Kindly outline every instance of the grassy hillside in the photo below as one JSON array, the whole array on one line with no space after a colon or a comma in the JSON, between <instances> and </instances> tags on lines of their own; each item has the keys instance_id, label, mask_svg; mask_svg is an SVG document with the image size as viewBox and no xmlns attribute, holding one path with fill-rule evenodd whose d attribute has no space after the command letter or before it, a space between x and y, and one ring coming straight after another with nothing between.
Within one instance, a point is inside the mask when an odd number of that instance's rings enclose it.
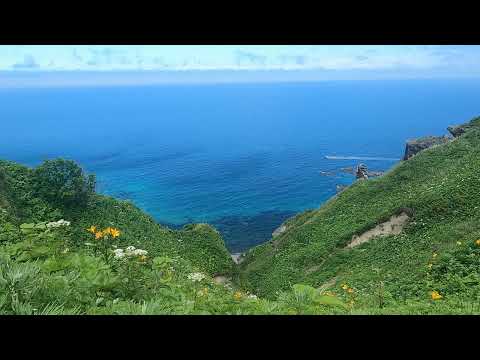
<instances>
[{"instance_id":1,"label":"grassy hillside","mask_svg":"<svg viewBox=\"0 0 480 360\"><path fill-rule=\"evenodd\" d=\"M90 178L85 177L75 163L56 160L33 170L11 162L0 161L0 314L287 314L347 312L349 307L336 297L326 295L310 287L298 285L279 295L276 301L263 300L230 284L219 284L212 278L216 275L231 276L235 271L234 264L218 232L208 224L191 224L178 231L160 226L147 215L130 203L99 195L92 191Z\"/></svg>"},{"instance_id":2,"label":"grassy hillside","mask_svg":"<svg viewBox=\"0 0 480 360\"><path fill-rule=\"evenodd\" d=\"M359 181L317 210L301 214L287 221L287 231L269 242L253 249L248 253L242 267L240 283L257 294L271 298L280 290L288 288L292 283L303 283L318 287L322 285L330 286L332 291L342 293L342 284L354 289L358 299L356 306L370 310L392 306L398 313L401 306L410 302L421 302L431 312L431 293L436 290L442 297L442 304L461 302L474 304L480 293L480 265L478 253L480 234L480 131L477 118L466 133L446 144L422 151L411 159L400 163L382 177L366 181ZM412 217L400 235L379 237L352 249L344 249L354 235L359 235L403 211L407 211Z\"/></svg>"},{"instance_id":3,"label":"grassy hillside","mask_svg":"<svg viewBox=\"0 0 480 360\"><path fill-rule=\"evenodd\" d=\"M0 183L3 181L0 192L0 204L8 213L12 224L31 223L43 221L55 221L61 218L68 219L71 223L71 230L77 246L88 240L88 233L84 230L93 225L103 228L110 226L122 229L122 236L119 240L119 245L127 245L140 246L149 251L160 255L177 256L182 256L196 266L212 275L229 273L232 269L233 263L220 235L216 230L207 225L192 225L178 231L168 229L157 224L154 220L131 203L96 194L92 195L85 207L55 206L35 194L34 177L32 169L10 162L0 161Z\"/></svg>"}]
</instances>

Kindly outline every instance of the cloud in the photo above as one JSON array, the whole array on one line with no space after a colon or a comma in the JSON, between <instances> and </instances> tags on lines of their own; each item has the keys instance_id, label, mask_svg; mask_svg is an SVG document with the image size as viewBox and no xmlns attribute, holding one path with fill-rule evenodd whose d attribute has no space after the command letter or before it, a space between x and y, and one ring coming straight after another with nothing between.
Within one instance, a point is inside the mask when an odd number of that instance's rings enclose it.
<instances>
[{"instance_id":1,"label":"cloud","mask_svg":"<svg viewBox=\"0 0 480 360\"><path fill-rule=\"evenodd\" d=\"M24 57L23 61L15 63L12 66L12 68L17 69L29 69L38 68L39 66L36 62L34 57L32 55L28 54L26 55L24 55Z\"/></svg>"},{"instance_id":2,"label":"cloud","mask_svg":"<svg viewBox=\"0 0 480 360\"><path fill-rule=\"evenodd\" d=\"M368 61L369 59L369 57L367 56L361 55L359 55L355 57L356 60L362 62Z\"/></svg>"},{"instance_id":3,"label":"cloud","mask_svg":"<svg viewBox=\"0 0 480 360\"><path fill-rule=\"evenodd\" d=\"M265 56L241 50L236 50L235 53L235 61L238 66L249 65L256 65L265 66L267 61L267 56Z\"/></svg>"},{"instance_id":4,"label":"cloud","mask_svg":"<svg viewBox=\"0 0 480 360\"><path fill-rule=\"evenodd\" d=\"M132 62L126 56L130 55L121 49L117 49L109 47L98 48L94 47L92 48L88 48L88 52L90 53L90 57L86 64L90 66L99 65L109 65L128 64ZM78 56L77 58L83 62L82 57ZM137 64L139 56L137 51Z\"/></svg>"},{"instance_id":5,"label":"cloud","mask_svg":"<svg viewBox=\"0 0 480 360\"><path fill-rule=\"evenodd\" d=\"M165 65L164 59L161 57L154 57L153 60L153 64L158 65Z\"/></svg>"},{"instance_id":6,"label":"cloud","mask_svg":"<svg viewBox=\"0 0 480 360\"><path fill-rule=\"evenodd\" d=\"M131 60L129 60L127 56L119 56L118 61L119 64L122 65L127 65L131 64Z\"/></svg>"},{"instance_id":7,"label":"cloud","mask_svg":"<svg viewBox=\"0 0 480 360\"><path fill-rule=\"evenodd\" d=\"M304 55L281 55L277 57L279 58L278 59L282 65L300 65L300 66L304 65L309 61L309 57L308 57Z\"/></svg>"},{"instance_id":8,"label":"cloud","mask_svg":"<svg viewBox=\"0 0 480 360\"><path fill-rule=\"evenodd\" d=\"M459 45L434 45L376 46L372 45L358 46L292 46L288 45L274 46L197 46L123 46L95 45L53 46L44 46L0 47L0 70L33 70L37 71L72 70L79 71L148 70L175 71L198 70L283 70L287 71L300 70L317 70L322 69L339 71L376 70L414 71L439 70L452 72L472 70L480 71L480 47Z\"/></svg>"},{"instance_id":9,"label":"cloud","mask_svg":"<svg viewBox=\"0 0 480 360\"><path fill-rule=\"evenodd\" d=\"M83 57L79 55L76 49L75 48L72 52L72 55L75 61L78 62L82 63L83 61Z\"/></svg>"}]
</instances>

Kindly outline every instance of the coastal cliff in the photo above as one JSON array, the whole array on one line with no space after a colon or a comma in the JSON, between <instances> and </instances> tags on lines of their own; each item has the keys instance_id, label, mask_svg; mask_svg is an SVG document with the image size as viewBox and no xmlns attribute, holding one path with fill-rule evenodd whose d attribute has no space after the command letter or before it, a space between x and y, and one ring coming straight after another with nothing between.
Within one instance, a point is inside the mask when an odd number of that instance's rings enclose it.
<instances>
[{"instance_id":1,"label":"coastal cliff","mask_svg":"<svg viewBox=\"0 0 480 360\"><path fill-rule=\"evenodd\" d=\"M288 220L288 231L278 234L269 242L250 250L241 266L241 281L244 286L262 296L269 297L289 284L299 282L316 287L326 286L335 293L344 291L342 287L353 288L356 295L361 293L367 303L376 304L381 308L391 306L391 312L406 311L400 303L407 298L419 306L441 297L445 306L448 302L451 308L461 299L468 301L469 292L480 292L480 286L462 290L447 280L447 273L459 277L472 276L471 270L465 270L462 255L480 252L480 211L478 206L480 196L477 190L480 183L478 171L480 167L480 124L477 118L458 127L466 130L453 141L443 137L430 137L424 144L412 149L411 142L407 145L408 161L401 161L381 177L356 182L318 209L300 214ZM402 231L392 230L385 224L402 219ZM369 240L352 248L348 246L353 240L361 238ZM381 285L384 298L380 300L375 294ZM459 268L449 268L445 261L454 261ZM480 270L480 261L475 261L475 268ZM367 236L369 231L380 236ZM456 273L457 269L464 269L462 274ZM414 304L407 311L413 311ZM422 144L423 140L414 143Z\"/></svg>"}]
</instances>

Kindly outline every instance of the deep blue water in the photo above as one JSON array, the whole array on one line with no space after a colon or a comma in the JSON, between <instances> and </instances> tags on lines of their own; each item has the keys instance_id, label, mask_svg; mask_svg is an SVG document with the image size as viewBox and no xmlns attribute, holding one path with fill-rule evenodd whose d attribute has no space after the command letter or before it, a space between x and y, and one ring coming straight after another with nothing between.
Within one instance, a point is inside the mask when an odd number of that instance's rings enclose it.
<instances>
[{"instance_id":1,"label":"deep blue water","mask_svg":"<svg viewBox=\"0 0 480 360\"><path fill-rule=\"evenodd\" d=\"M178 225L188 222L211 222L221 230L231 251L239 251L264 241L281 222L294 213L319 206L336 192L336 184L351 184L354 175L337 172L339 168L365 163L372 170L385 170L396 163L390 160L326 160L325 156L402 158L406 139L426 135L444 135L448 125L464 122L480 113L480 81L417 81L352 81L287 84L249 84L94 88L38 89L0 90L0 157L34 166L45 159L59 156L76 159L87 171L97 173L98 191L124 199L129 199L163 223ZM334 171L334 176L321 176L320 171Z\"/></svg>"}]
</instances>

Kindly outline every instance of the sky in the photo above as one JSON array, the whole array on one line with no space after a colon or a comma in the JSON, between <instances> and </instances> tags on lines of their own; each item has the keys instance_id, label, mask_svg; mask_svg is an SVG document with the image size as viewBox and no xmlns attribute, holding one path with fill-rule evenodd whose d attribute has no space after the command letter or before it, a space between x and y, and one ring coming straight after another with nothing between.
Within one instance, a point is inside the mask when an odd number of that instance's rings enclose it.
<instances>
[{"instance_id":1,"label":"sky","mask_svg":"<svg viewBox=\"0 0 480 360\"><path fill-rule=\"evenodd\" d=\"M474 45L332 45L162 45L93 45L0 45L0 86L56 85L77 84L107 84L173 82L274 81L295 81L348 79L423 78L480 78L480 46Z\"/></svg>"}]
</instances>

